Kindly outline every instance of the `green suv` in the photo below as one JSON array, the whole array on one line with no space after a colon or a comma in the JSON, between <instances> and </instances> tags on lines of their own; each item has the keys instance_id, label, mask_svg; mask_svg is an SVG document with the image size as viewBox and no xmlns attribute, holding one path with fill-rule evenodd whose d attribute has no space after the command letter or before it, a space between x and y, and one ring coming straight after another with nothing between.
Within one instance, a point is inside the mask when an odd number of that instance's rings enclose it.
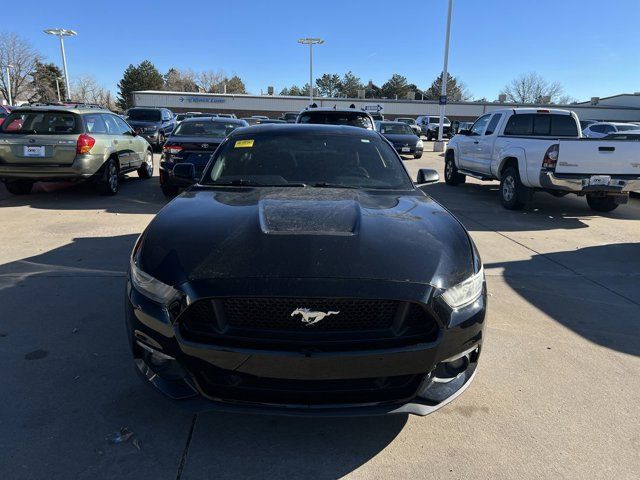
<instances>
[{"instance_id":1,"label":"green suv","mask_svg":"<svg viewBox=\"0 0 640 480\"><path fill-rule=\"evenodd\" d=\"M115 195L118 191L121 176L135 170L143 180L153 176L153 156L151 147L147 141L136 133L123 119L108 110L86 105L60 106L39 105L17 108L6 118L0 127L0 176L9 192L17 195L30 193L34 181L73 181L94 180L102 194Z\"/></svg>"}]
</instances>

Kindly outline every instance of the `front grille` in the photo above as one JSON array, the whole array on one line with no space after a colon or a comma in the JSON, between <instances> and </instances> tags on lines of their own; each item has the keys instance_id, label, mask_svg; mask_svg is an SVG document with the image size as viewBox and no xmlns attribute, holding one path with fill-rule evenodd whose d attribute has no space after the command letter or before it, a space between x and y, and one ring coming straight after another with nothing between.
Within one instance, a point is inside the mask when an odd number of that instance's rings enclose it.
<instances>
[{"instance_id":1,"label":"front grille","mask_svg":"<svg viewBox=\"0 0 640 480\"><path fill-rule=\"evenodd\" d=\"M322 350L359 349L394 346L436 340L440 328L430 311L420 304L393 300L337 298L231 297L227 298L201 300L191 305L178 319L180 331L185 339L196 342L223 345L291 350L310 348ZM303 321L305 317L311 322L318 319L314 312L331 313L313 324ZM312 312L300 312L293 314L299 309L306 309Z\"/></svg>"},{"instance_id":2,"label":"front grille","mask_svg":"<svg viewBox=\"0 0 640 480\"><path fill-rule=\"evenodd\" d=\"M277 405L301 405L308 406L361 404L368 403L386 403L406 401L415 396L423 377L419 375L407 375L387 377L346 379L342 380L297 380L268 378L210 368L206 368L195 373L195 378L204 395L212 399L237 402L246 402Z\"/></svg>"}]
</instances>

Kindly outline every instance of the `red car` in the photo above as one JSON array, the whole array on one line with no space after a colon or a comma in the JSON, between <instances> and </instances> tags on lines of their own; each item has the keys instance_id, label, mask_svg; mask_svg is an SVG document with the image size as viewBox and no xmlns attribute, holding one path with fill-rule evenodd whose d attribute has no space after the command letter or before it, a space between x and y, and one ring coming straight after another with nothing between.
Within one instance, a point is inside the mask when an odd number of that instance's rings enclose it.
<instances>
[{"instance_id":1,"label":"red car","mask_svg":"<svg viewBox=\"0 0 640 480\"><path fill-rule=\"evenodd\" d=\"M8 106L2 105L0 105L0 124L1 126L4 120L9 114L12 110L13 108Z\"/></svg>"}]
</instances>

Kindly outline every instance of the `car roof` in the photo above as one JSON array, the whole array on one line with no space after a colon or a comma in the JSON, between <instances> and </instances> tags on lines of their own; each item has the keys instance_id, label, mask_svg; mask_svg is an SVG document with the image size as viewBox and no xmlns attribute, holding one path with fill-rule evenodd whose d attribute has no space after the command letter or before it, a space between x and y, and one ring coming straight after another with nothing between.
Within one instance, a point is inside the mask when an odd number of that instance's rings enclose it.
<instances>
[{"instance_id":1,"label":"car roof","mask_svg":"<svg viewBox=\"0 0 640 480\"><path fill-rule=\"evenodd\" d=\"M107 113L113 114L115 113L105 108L89 106L86 107L78 105L71 106L57 105L22 105L24 106L17 107L12 110L13 112L22 111L51 111L68 112L78 114Z\"/></svg>"},{"instance_id":2,"label":"car roof","mask_svg":"<svg viewBox=\"0 0 640 480\"><path fill-rule=\"evenodd\" d=\"M592 123L592 124L587 127L589 127L597 125L606 125L621 126L634 125L633 123L621 122L595 122L597 123Z\"/></svg>"},{"instance_id":3,"label":"car roof","mask_svg":"<svg viewBox=\"0 0 640 480\"><path fill-rule=\"evenodd\" d=\"M180 123L190 123L206 121L208 120L214 123L235 123L242 124L246 123L241 119L238 119L225 117L203 116L198 116L196 117L190 117L185 119Z\"/></svg>"},{"instance_id":4,"label":"car roof","mask_svg":"<svg viewBox=\"0 0 640 480\"><path fill-rule=\"evenodd\" d=\"M363 110L352 108L343 108L321 107L315 108L309 108L304 110L299 114L306 113L320 112L325 113L331 112L342 113L355 113L365 115L370 115L370 113Z\"/></svg>"},{"instance_id":5,"label":"car roof","mask_svg":"<svg viewBox=\"0 0 640 480\"><path fill-rule=\"evenodd\" d=\"M239 128L230 133L229 137L244 135L248 135L252 133L261 133L284 134L293 132L318 133L335 134L372 138L379 138L379 134L375 131L360 127L341 125L313 124L270 123L262 124Z\"/></svg>"}]
</instances>

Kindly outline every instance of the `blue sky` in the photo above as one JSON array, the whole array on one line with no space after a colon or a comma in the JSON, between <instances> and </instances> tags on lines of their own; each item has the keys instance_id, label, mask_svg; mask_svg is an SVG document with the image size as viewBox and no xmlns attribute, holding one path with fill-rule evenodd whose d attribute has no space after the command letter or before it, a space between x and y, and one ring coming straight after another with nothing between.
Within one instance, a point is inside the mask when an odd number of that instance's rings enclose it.
<instances>
[{"instance_id":1,"label":"blue sky","mask_svg":"<svg viewBox=\"0 0 640 480\"><path fill-rule=\"evenodd\" d=\"M327 42L316 49L314 73L352 71L366 81L381 84L394 73L404 74L410 81L425 89L441 70L447 0L416 0L412 2L327 0L317 2L265 0L164 2L134 1L58 1L29 0L25 2L3 2L0 31L18 32L50 61L61 63L57 40L42 33L43 28L63 27L76 30L79 35L66 43L70 77L89 73L113 92L127 65L149 59L164 73L169 67L222 70L240 75L252 94L273 84L277 91L292 84L304 84L308 78L308 49L296 43L298 37L321 36ZM619 93L640 91L640 36L638 32L640 0L455 0L449 70L464 82L475 98L495 99L502 86L520 73L534 71L563 85L566 93L580 100Z\"/></svg>"}]
</instances>

